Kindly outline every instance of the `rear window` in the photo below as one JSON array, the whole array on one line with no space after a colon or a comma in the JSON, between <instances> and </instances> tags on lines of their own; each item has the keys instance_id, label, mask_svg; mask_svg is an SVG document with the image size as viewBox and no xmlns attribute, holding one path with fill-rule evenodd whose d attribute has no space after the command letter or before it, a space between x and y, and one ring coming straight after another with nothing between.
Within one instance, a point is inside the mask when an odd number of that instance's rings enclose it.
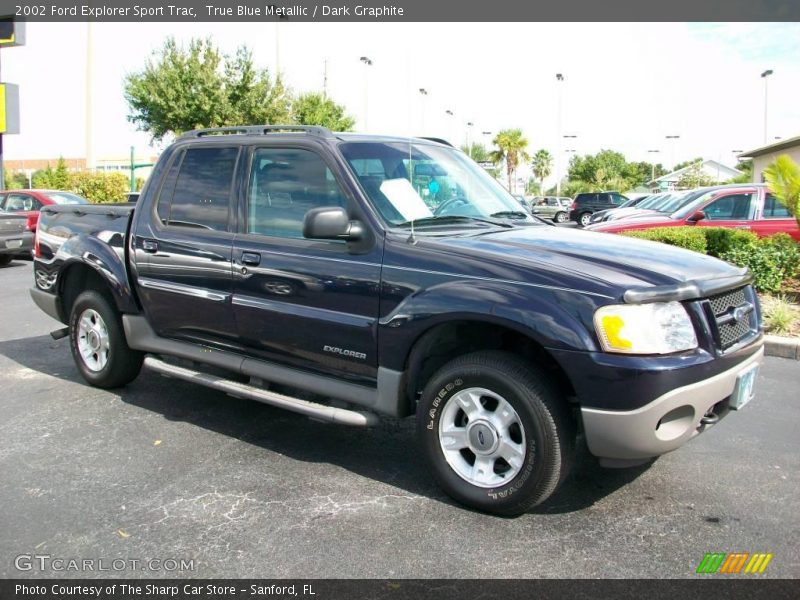
<instances>
[{"instance_id":1,"label":"rear window","mask_svg":"<svg viewBox=\"0 0 800 600\"><path fill-rule=\"evenodd\" d=\"M771 218L787 218L791 216L786 206L779 201L776 197L769 193L767 193L764 204L763 217L768 219Z\"/></svg>"},{"instance_id":2,"label":"rear window","mask_svg":"<svg viewBox=\"0 0 800 600\"><path fill-rule=\"evenodd\" d=\"M61 205L66 205L89 204L88 200L78 195L66 192L48 192L43 194L45 196L56 204Z\"/></svg>"},{"instance_id":3,"label":"rear window","mask_svg":"<svg viewBox=\"0 0 800 600\"><path fill-rule=\"evenodd\" d=\"M589 193L583 193L576 196L575 202L580 203L591 202L596 199L597 194Z\"/></svg>"},{"instance_id":4,"label":"rear window","mask_svg":"<svg viewBox=\"0 0 800 600\"><path fill-rule=\"evenodd\" d=\"M239 151L238 147L196 147L186 150L183 156L175 160L163 184L157 205L158 216L163 223L172 226L201 228L222 231L228 230L230 200L233 177Z\"/></svg>"}]
</instances>

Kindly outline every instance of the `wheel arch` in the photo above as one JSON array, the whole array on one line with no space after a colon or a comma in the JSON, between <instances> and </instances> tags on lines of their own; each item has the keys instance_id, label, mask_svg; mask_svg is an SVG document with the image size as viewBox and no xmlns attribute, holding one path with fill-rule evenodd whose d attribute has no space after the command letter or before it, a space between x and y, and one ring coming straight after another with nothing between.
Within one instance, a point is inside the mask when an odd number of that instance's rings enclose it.
<instances>
[{"instance_id":1,"label":"wheel arch","mask_svg":"<svg viewBox=\"0 0 800 600\"><path fill-rule=\"evenodd\" d=\"M499 350L509 352L540 367L548 373L564 396L575 397L575 390L565 371L541 343L515 323L496 321L472 315L455 318L434 324L419 335L408 351L405 361L405 393L411 412L415 412L418 396L432 376L444 365L457 357L481 350Z\"/></svg>"}]
</instances>

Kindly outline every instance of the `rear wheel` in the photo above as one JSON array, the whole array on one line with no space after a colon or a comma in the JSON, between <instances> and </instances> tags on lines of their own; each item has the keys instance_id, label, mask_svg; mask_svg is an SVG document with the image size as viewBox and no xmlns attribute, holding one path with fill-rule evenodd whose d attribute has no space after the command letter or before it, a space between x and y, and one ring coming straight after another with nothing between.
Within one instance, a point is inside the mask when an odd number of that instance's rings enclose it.
<instances>
[{"instance_id":1,"label":"rear wheel","mask_svg":"<svg viewBox=\"0 0 800 600\"><path fill-rule=\"evenodd\" d=\"M588 212L585 212L580 215L579 219L579 223L581 227L585 227L589 225L590 224L591 216L592 213Z\"/></svg>"},{"instance_id":2,"label":"rear wheel","mask_svg":"<svg viewBox=\"0 0 800 600\"><path fill-rule=\"evenodd\" d=\"M0 254L0 267L4 267L8 265L12 261L12 257L13 258L11 254Z\"/></svg>"},{"instance_id":3,"label":"rear wheel","mask_svg":"<svg viewBox=\"0 0 800 600\"><path fill-rule=\"evenodd\" d=\"M568 217L566 213L562 211L555 214L554 219L555 222L559 223L563 223L567 221Z\"/></svg>"},{"instance_id":4,"label":"rear wheel","mask_svg":"<svg viewBox=\"0 0 800 600\"><path fill-rule=\"evenodd\" d=\"M542 372L511 354L495 351L486 351L460 357L445 365L426 385L417 414L418 436L429 467L440 486L457 501L479 510L508 516L521 514L549 497L567 473L574 445L574 424L556 390Z\"/></svg>"},{"instance_id":5,"label":"rear wheel","mask_svg":"<svg viewBox=\"0 0 800 600\"><path fill-rule=\"evenodd\" d=\"M102 294L93 290L82 292L76 299L72 308L70 320L70 338L72 354L78 368L85 380L92 385L103 388L120 387L135 379L141 368L143 360L143 354L128 347L119 314Z\"/></svg>"}]
</instances>

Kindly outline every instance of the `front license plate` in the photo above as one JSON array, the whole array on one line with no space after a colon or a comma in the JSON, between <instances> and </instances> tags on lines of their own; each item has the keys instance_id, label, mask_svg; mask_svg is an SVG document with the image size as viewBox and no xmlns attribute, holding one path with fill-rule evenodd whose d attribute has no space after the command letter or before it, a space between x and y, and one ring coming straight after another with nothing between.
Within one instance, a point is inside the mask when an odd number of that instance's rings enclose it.
<instances>
[{"instance_id":1,"label":"front license plate","mask_svg":"<svg viewBox=\"0 0 800 600\"><path fill-rule=\"evenodd\" d=\"M20 239L16 239L12 240L7 240L5 244L7 249L8 248L20 248L22 245L22 240Z\"/></svg>"},{"instance_id":2,"label":"front license plate","mask_svg":"<svg viewBox=\"0 0 800 600\"><path fill-rule=\"evenodd\" d=\"M750 367L738 375L733 393L730 402L730 409L735 410L740 409L748 403L754 395L754 391L759 365L755 364Z\"/></svg>"}]
</instances>

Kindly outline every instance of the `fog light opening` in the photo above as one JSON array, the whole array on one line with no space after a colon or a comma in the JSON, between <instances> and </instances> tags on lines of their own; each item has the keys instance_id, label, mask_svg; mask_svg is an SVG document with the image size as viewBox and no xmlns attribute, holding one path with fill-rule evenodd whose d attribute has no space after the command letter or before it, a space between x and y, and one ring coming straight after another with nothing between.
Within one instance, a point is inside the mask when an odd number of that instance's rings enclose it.
<instances>
[{"instance_id":1,"label":"fog light opening","mask_svg":"<svg viewBox=\"0 0 800 600\"><path fill-rule=\"evenodd\" d=\"M663 441L667 441L677 439L687 432L693 425L695 413L694 408L688 404L674 409L665 414L658 422L655 429L656 436Z\"/></svg>"}]
</instances>

